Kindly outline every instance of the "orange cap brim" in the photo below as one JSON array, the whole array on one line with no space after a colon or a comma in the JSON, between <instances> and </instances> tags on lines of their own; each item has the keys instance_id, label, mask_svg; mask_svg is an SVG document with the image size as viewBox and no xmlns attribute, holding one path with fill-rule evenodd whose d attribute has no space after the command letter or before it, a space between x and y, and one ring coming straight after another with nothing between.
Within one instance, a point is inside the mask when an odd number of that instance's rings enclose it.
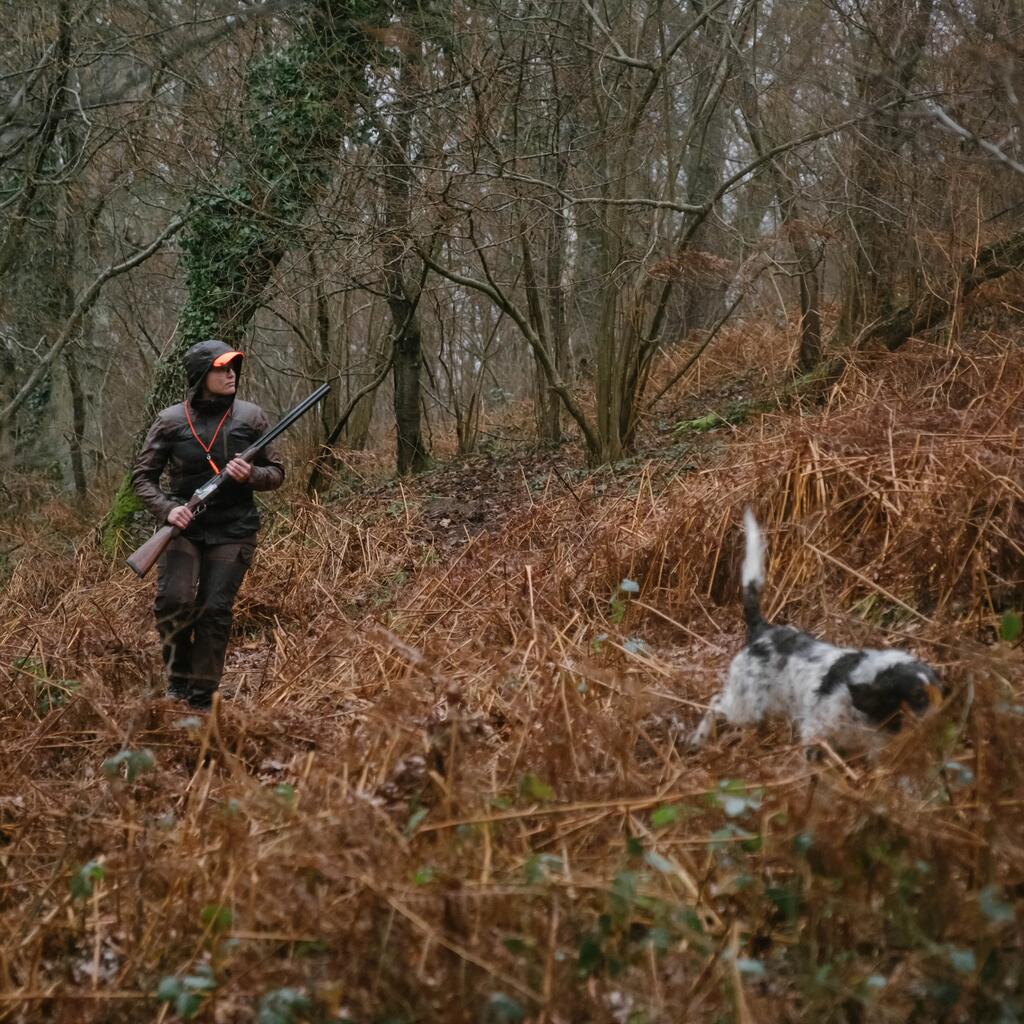
<instances>
[{"instance_id":1,"label":"orange cap brim","mask_svg":"<svg viewBox=\"0 0 1024 1024\"><path fill-rule=\"evenodd\" d=\"M212 367L218 368L222 367L239 358L244 358L244 353L237 351L230 351L219 356L213 360Z\"/></svg>"}]
</instances>

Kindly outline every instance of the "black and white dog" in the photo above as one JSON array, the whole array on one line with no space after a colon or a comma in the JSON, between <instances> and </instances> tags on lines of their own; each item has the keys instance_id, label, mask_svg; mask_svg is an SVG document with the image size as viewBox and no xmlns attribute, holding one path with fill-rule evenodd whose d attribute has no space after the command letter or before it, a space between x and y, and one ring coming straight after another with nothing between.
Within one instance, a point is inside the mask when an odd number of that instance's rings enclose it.
<instances>
[{"instance_id":1,"label":"black and white dog","mask_svg":"<svg viewBox=\"0 0 1024 1024\"><path fill-rule=\"evenodd\" d=\"M764 545L759 525L748 507L744 518L746 545L742 574L744 617L747 629L747 644L732 661L724 688L711 702L709 710L689 740L694 747L706 741L717 716L737 725L753 724L774 713L790 717L798 726L801 739L804 743L833 736L846 737L874 726L898 731L903 713L923 716L942 700L935 671L908 652L897 650L850 649L833 646L791 626L770 624L762 617L760 597L764 581Z\"/></svg>"}]
</instances>

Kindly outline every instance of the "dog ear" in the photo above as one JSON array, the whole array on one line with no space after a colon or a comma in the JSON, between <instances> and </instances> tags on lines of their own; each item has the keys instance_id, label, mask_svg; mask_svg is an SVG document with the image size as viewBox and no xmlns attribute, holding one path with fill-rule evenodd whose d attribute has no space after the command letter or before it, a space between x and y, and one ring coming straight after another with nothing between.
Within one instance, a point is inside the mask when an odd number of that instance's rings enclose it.
<instances>
[{"instance_id":1,"label":"dog ear","mask_svg":"<svg viewBox=\"0 0 1024 1024\"><path fill-rule=\"evenodd\" d=\"M890 683L879 676L867 683L847 683L848 688L854 708L866 715L874 724L881 724L898 713L900 708L900 694Z\"/></svg>"}]
</instances>

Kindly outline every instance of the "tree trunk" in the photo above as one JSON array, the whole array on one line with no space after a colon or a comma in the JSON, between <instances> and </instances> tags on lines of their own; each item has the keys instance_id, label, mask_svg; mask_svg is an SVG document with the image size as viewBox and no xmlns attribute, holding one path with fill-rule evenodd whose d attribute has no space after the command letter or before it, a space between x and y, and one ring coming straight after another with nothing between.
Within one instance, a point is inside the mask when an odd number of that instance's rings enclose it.
<instances>
[{"instance_id":1,"label":"tree trunk","mask_svg":"<svg viewBox=\"0 0 1024 1024\"><path fill-rule=\"evenodd\" d=\"M863 107L878 111L862 127L853 157L850 183L851 203L847 216L851 231L852 254L847 268L837 338L848 343L866 324L890 318L899 299L901 277L913 262L907 258L909 242L898 183L892 179L906 135L900 106L891 102L906 94L913 81L929 34L934 0L879 0L867 5L861 16L874 20L863 34L863 52L859 55L858 94Z\"/></svg>"},{"instance_id":2,"label":"tree trunk","mask_svg":"<svg viewBox=\"0 0 1024 1024\"><path fill-rule=\"evenodd\" d=\"M799 373L809 373L821 361L823 353L820 302L820 285L818 269L821 259L820 247L813 244L796 188L780 160L771 160L766 165L766 172L774 191L781 221L794 252L799 286L800 315L799 340L796 367ZM771 151L774 142L766 136L758 108L757 96L752 83L748 81L741 86L741 111L753 148L760 157Z\"/></svg>"},{"instance_id":3,"label":"tree trunk","mask_svg":"<svg viewBox=\"0 0 1024 1024\"><path fill-rule=\"evenodd\" d=\"M417 309L421 287L410 284L405 265L411 230L410 203L412 172L408 159L412 130L412 112L408 97L408 86L417 80L417 66L410 60L405 60L400 71L399 90L405 92L405 104L397 111L392 129L386 129L382 147L385 163L383 173L386 240L384 245L382 275L385 297L393 318L394 404L396 428L396 467L399 474L422 471L429 466L429 455L422 436L420 375L422 364L422 335Z\"/></svg>"}]
</instances>

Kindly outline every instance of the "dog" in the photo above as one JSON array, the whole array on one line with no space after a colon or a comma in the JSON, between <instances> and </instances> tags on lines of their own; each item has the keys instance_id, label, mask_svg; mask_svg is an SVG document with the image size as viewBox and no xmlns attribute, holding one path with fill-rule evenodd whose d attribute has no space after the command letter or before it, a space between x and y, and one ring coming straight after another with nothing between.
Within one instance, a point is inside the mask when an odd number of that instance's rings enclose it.
<instances>
[{"instance_id":1,"label":"dog","mask_svg":"<svg viewBox=\"0 0 1024 1024\"><path fill-rule=\"evenodd\" d=\"M750 508L744 514L745 554L742 570L743 610L747 633L747 645L733 658L724 688L713 698L708 711L690 738L690 746L699 746L707 739L718 716L735 725L755 724L770 714L786 715L797 724L802 743L835 737L852 737L870 730L899 731L906 713L921 718L942 701L936 671L910 653L899 650L856 649L836 647L792 626L768 623L761 613L761 596L765 575L765 550L761 530Z\"/></svg>"}]
</instances>

